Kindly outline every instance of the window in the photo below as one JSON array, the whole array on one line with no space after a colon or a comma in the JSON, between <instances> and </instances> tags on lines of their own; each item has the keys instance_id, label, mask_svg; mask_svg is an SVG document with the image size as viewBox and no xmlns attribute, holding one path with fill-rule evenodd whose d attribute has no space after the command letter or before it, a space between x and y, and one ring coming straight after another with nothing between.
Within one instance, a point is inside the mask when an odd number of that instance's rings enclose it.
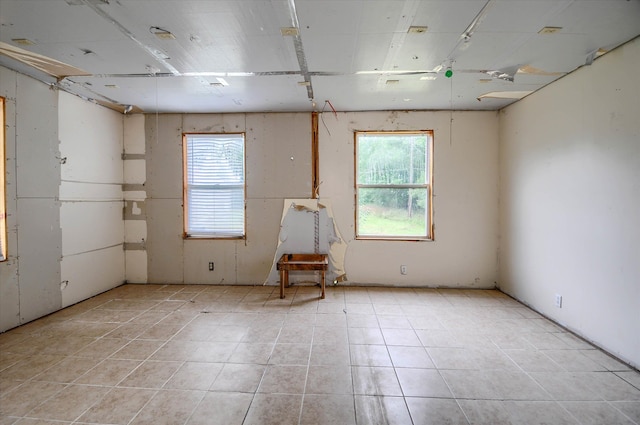
<instances>
[{"instance_id":1,"label":"window","mask_svg":"<svg viewBox=\"0 0 640 425\"><path fill-rule=\"evenodd\" d=\"M243 133L225 134L184 134L183 139L184 179L183 189L184 221L184 238L243 238L245 234L245 164L244 151L245 139Z\"/></svg>"},{"instance_id":2,"label":"window","mask_svg":"<svg viewBox=\"0 0 640 425\"><path fill-rule=\"evenodd\" d=\"M5 165L6 161L5 154L5 99L0 96L0 261L3 261L7 259L7 237L6 214L5 176Z\"/></svg>"},{"instance_id":3,"label":"window","mask_svg":"<svg viewBox=\"0 0 640 425\"><path fill-rule=\"evenodd\" d=\"M356 239L432 240L432 165L433 131L395 131L393 132L355 132L355 147L356 165L355 169L356 199Z\"/></svg>"}]
</instances>

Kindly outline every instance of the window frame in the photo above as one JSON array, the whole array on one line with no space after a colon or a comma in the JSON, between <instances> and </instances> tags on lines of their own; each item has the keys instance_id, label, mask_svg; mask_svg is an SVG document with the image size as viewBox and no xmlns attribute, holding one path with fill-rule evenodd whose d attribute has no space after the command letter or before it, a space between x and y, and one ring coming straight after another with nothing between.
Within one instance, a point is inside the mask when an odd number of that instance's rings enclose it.
<instances>
[{"instance_id":1,"label":"window frame","mask_svg":"<svg viewBox=\"0 0 640 425\"><path fill-rule=\"evenodd\" d=\"M183 174L183 239L188 240L242 240L246 239L247 229L246 204L247 203L246 172L246 132L211 133L207 132L185 132L182 135ZM242 213L243 215L243 226L242 235L217 234L192 234L188 233L189 225L188 179L188 157L187 152L189 136L234 136L242 136L243 146L243 203Z\"/></svg>"},{"instance_id":2,"label":"window frame","mask_svg":"<svg viewBox=\"0 0 640 425\"><path fill-rule=\"evenodd\" d=\"M6 99L0 96L0 262L8 261L8 243L7 218L6 195L6 135L5 131L6 117L5 113Z\"/></svg>"},{"instance_id":3,"label":"window frame","mask_svg":"<svg viewBox=\"0 0 640 425\"><path fill-rule=\"evenodd\" d=\"M434 169L433 165L434 139L434 130L378 130L372 131L362 130L356 130L354 133L354 231L356 240L410 241L435 241L433 217L433 181ZM358 179L358 139L360 135L425 135L427 139L427 145L424 150L427 156L425 163L427 169L425 175L427 181L423 184L359 184ZM359 229L359 189L367 189L365 188L398 189L426 189L427 206L425 213L425 226L426 236L402 235L398 236L392 235L372 235L360 234Z\"/></svg>"}]
</instances>

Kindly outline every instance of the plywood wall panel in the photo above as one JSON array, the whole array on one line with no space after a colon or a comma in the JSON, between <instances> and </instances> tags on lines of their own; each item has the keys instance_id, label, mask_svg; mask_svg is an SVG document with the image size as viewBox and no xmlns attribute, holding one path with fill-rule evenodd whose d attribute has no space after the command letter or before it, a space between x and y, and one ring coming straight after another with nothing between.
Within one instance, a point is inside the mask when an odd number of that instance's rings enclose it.
<instances>
[{"instance_id":1,"label":"plywood wall panel","mask_svg":"<svg viewBox=\"0 0 640 425\"><path fill-rule=\"evenodd\" d=\"M493 287L497 272L497 117L495 113L401 112L363 112L325 116L320 131L320 196L331 200L336 224L347 244L346 269L349 280L355 283L374 283L423 286ZM159 187L173 184L181 175L181 167L176 171L175 159L155 158L164 155L181 155L177 148L154 151L148 159L164 165L162 177L147 170L148 184L158 185L158 193L167 193L166 203L171 205L169 212L147 207L148 218L156 222L148 230L149 243L157 237L149 251L149 278L152 283L156 276L164 282L182 277L185 283L222 282L244 284L260 283L268 275L276 248L284 198L311 198L311 115L306 113L253 114L246 114L247 214L247 240L242 242L221 240L217 241L177 240L182 224L181 196L175 196L174 190ZM354 241L353 137L356 130L413 130L434 129L436 142L435 201L436 241L427 243ZM229 123L238 122L238 129L242 128L242 115L187 114L182 117L183 131L229 131ZM162 124L163 128L171 128L172 145L178 143L180 131L173 131L179 119L168 115L170 123ZM400 264L408 265L409 274L400 277ZM214 272L208 272L208 263L212 259L216 264ZM147 116L147 127L155 125L154 117ZM161 240L166 242L164 246L155 243ZM147 135L147 144L153 138Z\"/></svg>"},{"instance_id":2,"label":"plywood wall panel","mask_svg":"<svg viewBox=\"0 0 640 425\"><path fill-rule=\"evenodd\" d=\"M243 241L231 240L222 241L200 240L193 240L184 242L184 283L193 284L236 284L238 272L237 262L238 256L238 247L244 243ZM214 271L208 271L208 265L210 261L214 261Z\"/></svg>"},{"instance_id":3,"label":"plywood wall panel","mask_svg":"<svg viewBox=\"0 0 640 425\"><path fill-rule=\"evenodd\" d=\"M27 76L17 74L17 91L19 99L16 103L15 125L18 129L16 143L16 164L18 187L18 197L33 198L55 198L58 194L58 190L60 182L60 159L57 116L58 112L58 91L51 90L49 86L39 83Z\"/></svg>"},{"instance_id":4,"label":"plywood wall panel","mask_svg":"<svg viewBox=\"0 0 640 425\"><path fill-rule=\"evenodd\" d=\"M147 283L147 253L143 250L127 250L125 253L125 277L127 282L140 284Z\"/></svg>"},{"instance_id":5,"label":"plywood wall panel","mask_svg":"<svg viewBox=\"0 0 640 425\"><path fill-rule=\"evenodd\" d=\"M52 199L18 199L18 212L20 225L18 235L19 274L20 298L20 321L24 323L60 309L62 305L60 264L61 252L60 206L58 202Z\"/></svg>"},{"instance_id":6,"label":"plywood wall panel","mask_svg":"<svg viewBox=\"0 0 640 425\"><path fill-rule=\"evenodd\" d=\"M95 104L90 103L64 92L60 94L60 113L59 122L60 154L64 162L61 166L61 177L64 182L78 182L98 184L121 184L123 180L123 166L122 162L123 140L123 132L122 115L116 112Z\"/></svg>"},{"instance_id":7,"label":"plywood wall panel","mask_svg":"<svg viewBox=\"0 0 640 425\"><path fill-rule=\"evenodd\" d=\"M122 186L120 183L106 184L97 184L90 182L79 182L63 181L60 187L60 194L59 196L62 201L116 201L123 199Z\"/></svg>"},{"instance_id":8,"label":"plywood wall panel","mask_svg":"<svg viewBox=\"0 0 640 425\"><path fill-rule=\"evenodd\" d=\"M146 181L146 159L127 159L124 163L124 183L133 184L144 184Z\"/></svg>"},{"instance_id":9,"label":"plywood wall panel","mask_svg":"<svg viewBox=\"0 0 640 425\"><path fill-rule=\"evenodd\" d=\"M147 228L145 220L126 220L124 228L125 236L125 242L137 243L145 241L147 238Z\"/></svg>"},{"instance_id":10,"label":"plywood wall panel","mask_svg":"<svg viewBox=\"0 0 640 425\"><path fill-rule=\"evenodd\" d=\"M164 114L157 118L153 115L147 115L145 124L146 138L146 182L147 197L151 198L170 199L182 199L182 115L174 114ZM156 125L160 127L156 130Z\"/></svg>"},{"instance_id":11,"label":"plywood wall panel","mask_svg":"<svg viewBox=\"0 0 640 425\"><path fill-rule=\"evenodd\" d=\"M250 199L247 203L248 216L247 233L247 244L238 246L238 272L237 276L238 282L246 284L263 284L267 278L273 261L277 246L282 214L283 200L277 199Z\"/></svg>"},{"instance_id":12,"label":"plywood wall panel","mask_svg":"<svg viewBox=\"0 0 640 425\"><path fill-rule=\"evenodd\" d=\"M64 257L61 262L62 302L63 308L113 288L123 283L125 270L124 257L122 245Z\"/></svg>"},{"instance_id":13,"label":"plywood wall panel","mask_svg":"<svg viewBox=\"0 0 640 425\"><path fill-rule=\"evenodd\" d=\"M150 283L183 283L183 268L184 258L182 232L182 199L148 199L146 203L147 209L147 224L148 238L146 244L148 256L148 277Z\"/></svg>"},{"instance_id":14,"label":"plywood wall panel","mask_svg":"<svg viewBox=\"0 0 640 425\"><path fill-rule=\"evenodd\" d=\"M186 114L183 118L183 123L182 130L186 133L238 133L247 131L246 114Z\"/></svg>"},{"instance_id":15,"label":"plywood wall panel","mask_svg":"<svg viewBox=\"0 0 640 425\"><path fill-rule=\"evenodd\" d=\"M310 115L306 113L292 114L198 114L146 116L147 160L147 193L152 199L147 200L149 281L156 283L156 278L164 282L207 283L224 281L233 284L262 282L268 273L277 241L283 199L292 196L311 196L311 138ZM246 132L247 241L218 240L214 241L182 240L182 158L181 135L187 132ZM212 256L216 264L215 272L209 272L208 264ZM154 136L156 124L160 126L157 143ZM170 205L169 210L162 210L162 205Z\"/></svg>"},{"instance_id":16,"label":"plywood wall panel","mask_svg":"<svg viewBox=\"0 0 640 425\"><path fill-rule=\"evenodd\" d=\"M121 248L124 241L124 227L122 217L122 201L114 202L63 202L60 211L60 222L63 230L62 237L62 256L72 255L117 245Z\"/></svg>"},{"instance_id":17,"label":"plywood wall panel","mask_svg":"<svg viewBox=\"0 0 640 425\"><path fill-rule=\"evenodd\" d=\"M61 307L60 279L61 234L59 216L59 204L57 200L60 181L60 168L58 132L58 92L24 75L15 74L16 89L15 116L7 116L8 123L15 126L15 139L8 142L15 142L15 163L8 163L8 168L15 167L16 202L15 219L11 219L16 227L17 245L8 248L18 251L18 282L20 293L19 313L21 324L57 310Z\"/></svg>"},{"instance_id":18,"label":"plywood wall panel","mask_svg":"<svg viewBox=\"0 0 640 425\"><path fill-rule=\"evenodd\" d=\"M184 282L198 284L262 284L268 275L277 243L279 224L282 212L282 200L247 200L247 210L254 212L253 219L248 217L247 236L246 241L228 240L184 240ZM210 261L214 261L214 271L209 271L208 266Z\"/></svg>"},{"instance_id":19,"label":"plywood wall panel","mask_svg":"<svg viewBox=\"0 0 640 425\"><path fill-rule=\"evenodd\" d=\"M307 113L283 113L281 114L247 114L247 120L246 151L247 197L264 199L275 198L312 198L311 179L311 116Z\"/></svg>"},{"instance_id":20,"label":"plywood wall panel","mask_svg":"<svg viewBox=\"0 0 640 425\"><path fill-rule=\"evenodd\" d=\"M57 198L60 181L58 152L57 93L47 86L18 73L0 67L0 95L5 97L6 183L6 195L8 238L8 261L0 263L0 332L60 309L60 295L59 284L60 274L59 261L61 253L61 241Z\"/></svg>"},{"instance_id":21,"label":"plywood wall panel","mask_svg":"<svg viewBox=\"0 0 640 425\"><path fill-rule=\"evenodd\" d=\"M147 283L147 269L148 265L146 249L147 230L146 215L133 216L129 214L129 205L133 214L133 205L142 205L146 208L147 188L145 184L147 179L146 172L146 154L145 115L139 115L128 115L124 117L124 178L123 193L127 208L125 212L124 228L125 246L125 277L128 282L141 283Z\"/></svg>"},{"instance_id":22,"label":"plywood wall panel","mask_svg":"<svg viewBox=\"0 0 640 425\"><path fill-rule=\"evenodd\" d=\"M20 290L18 278L18 260L16 256L10 256L8 260L0 263L0 298L1 302L0 315L0 330L6 330L20 325ZM11 240L15 241L15 234L13 239L10 236L10 246L16 246Z\"/></svg>"},{"instance_id":23,"label":"plywood wall panel","mask_svg":"<svg viewBox=\"0 0 640 425\"><path fill-rule=\"evenodd\" d=\"M123 119L124 130L123 135L124 149L127 154L145 154L145 115L141 114L134 114L132 115L126 115Z\"/></svg>"},{"instance_id":24,"label":"plywood wall panel","mask_svg":"<svg viewBox=\"0 0 640 425\"><path fill-rule=\"evenodd\" d=\"M65 285L62 277L61 262L65 245L65 275L82 275L86 280L92 270L101 270L97 279L76 286L67 295L65 302L76 302L121 283L124 270L122 203L123 168L122 163L123 132L121 114L59 91L26 76L1 68L0 95L7 95L7 196L9 235L9 261L0 264L0 289L1 331L16 325L14 318L19 316L19 323L24 323L60 309L63 302L62 289ZM110 256L85 255L81 253L101 251L105 245L117 245ZM107 262L98 264L93 262L103 260Z\"/></svg>"},{"instance_id":25,"label":"plywood wall panel","mask_svg":"<svg viewBox=\"0 0 640 425\"><path fill-rule=\"evenodd\" d=\"M12 328L20 324L20 317L19 313L20 307L18 271L17 238L17 203L16 180L16 132L15 125L16 103L16 82L17 74L0 66L0 96L5 97L5 154L6 158L5 179L6 208L7 218L8 260L0 263L0 331Z\"/></svg>"},{"instance_id":26,"label":"plywood wall panel","mask_svg":"<svg viewBox=\"0 0 640 425\"><path fill-rule=\"evenodd\" d=\"M61 170L62 179L60 191L61 195L60 220L62 232L62 260L61 264L63 304L67 306L122 284L124 277L124 241L123 198L122 186L124 175L122 152L124 144L122 114L88 102L63 92L60 97L59 125L61 154L64 159Z\"/></svg>"}]
</instances>

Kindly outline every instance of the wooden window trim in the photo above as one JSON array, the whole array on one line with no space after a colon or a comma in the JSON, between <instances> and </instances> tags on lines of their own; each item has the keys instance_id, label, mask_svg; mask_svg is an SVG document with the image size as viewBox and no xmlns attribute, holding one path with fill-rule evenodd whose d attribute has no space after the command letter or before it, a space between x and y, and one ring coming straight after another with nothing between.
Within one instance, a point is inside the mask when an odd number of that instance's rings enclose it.
<instances>
[{"instance_id":1,"label":"wooden window trim","mask_svg":"<svg viewBox=\"0 0 640 425\"><path fill-rule=\"evenodd\" d=\"M182 134L182 195L183 227L182 238L185 240L203 241L210 240L247 240L247 204L246 199L247 193L246 170L246 132L213 133L205 132L186 132ZM188 211L189 205L187 201L188 197L187 170L187 137L193 135L227 135L230 134L242 135L243 141L244 172L244 205L243 209L244 229L243 235L239 236L211 236L191 235L187 233L188 225Z\"/></svg>"},{"instance_id":2,"label":"wooden window trim","mask_svg":"<svg viewBox=\"0 0 640 425\"><path fill-rule=\"evenodd\" d=\"M435 134L434 130L354 130L354 165L353 169L354 175L354 237L356 240L371 241L393 241L416 242L431 242L435 241L435 227L433 217L434 210L433 201L434 167ZM418 134L423 133L428 134L429 139L428 154L428 165L429 169L428 178L428 183L423 185L358 185L358 167L357 163L358 159L357 151L358 147L357 142L359 134L368 134L372 135L379 134L385 135L390 134ZM358 188L365 187L375 187L377 186L388 188L419 188L426 187L428 200L428 208L426 212L426 223L427 237L398 236L380 235L371 236L358 235Z\"/></svg>"}]
</instances>

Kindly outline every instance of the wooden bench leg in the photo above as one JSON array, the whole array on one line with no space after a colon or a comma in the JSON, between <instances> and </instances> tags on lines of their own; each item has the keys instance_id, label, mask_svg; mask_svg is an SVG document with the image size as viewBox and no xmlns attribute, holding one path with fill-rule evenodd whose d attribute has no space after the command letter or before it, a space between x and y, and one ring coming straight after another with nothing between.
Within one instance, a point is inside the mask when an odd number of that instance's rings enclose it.
<instances>
[{"instance_id":1,"label":"wooden bench leg","mask_svg":"<svg viewBox=\"0 0 640 425\"><path fill-rule=\"evenodd\" d=\"M288 271L286 270L280 270L280 298L283 299L285 298L284 289L285 285L285 281L286 281L288 287Z\"/></svg>"},{"instance_id":2,"label":"wooden bench leg","mask_svg":"<svg viewBox=\"0 0 640 425\"><path fill-rule=\"evenodd\" d=\"M321 273L321 299L325 299L325 270L322 270Z\"/></svg>"}]
</instances>

